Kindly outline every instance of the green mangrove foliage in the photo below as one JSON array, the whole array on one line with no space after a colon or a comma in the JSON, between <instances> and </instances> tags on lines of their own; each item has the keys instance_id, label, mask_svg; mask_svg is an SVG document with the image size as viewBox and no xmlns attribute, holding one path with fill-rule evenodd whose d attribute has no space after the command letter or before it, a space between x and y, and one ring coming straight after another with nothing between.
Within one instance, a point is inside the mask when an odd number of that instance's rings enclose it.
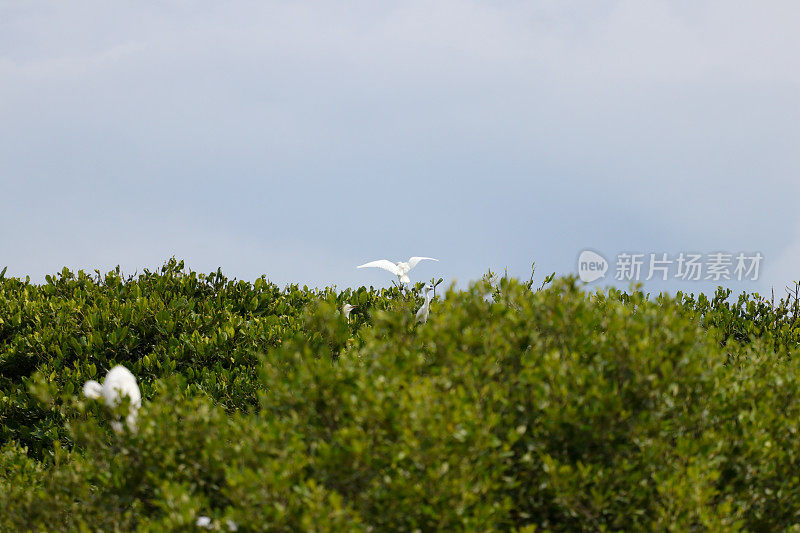
<instances>
[{"instance_id":1,"label":"green mangrove foliage","mask_svg":"<svg viewBox=\"0 0 800 533\"><path fill-rule=\"evenodd\" d=\"M570 277L536 288L531 281L487 278L465 290L438 291L427 325L414 324L422 283L409 290L279 288L263 278L251 283L226 279L220 272L198 275L172 259L158 272L125 278L117 271L93 276L65 271L40 286L18 279L0 279L0 530L155 531L192 529L202 515L217 531L550 530L776 530L800 525L800 400L795 301L788 299L773 305L756 295L744 295L734 303L723 290L710 300L703 295L650 298L638 291L587 293ZM115 364L125 364L137 377L144 396L135 432L113 433L104 407L80 396L82 383L102 375ZM339 311L344 301L357 305L347 322Z\"/></svg>"}]
</instances>

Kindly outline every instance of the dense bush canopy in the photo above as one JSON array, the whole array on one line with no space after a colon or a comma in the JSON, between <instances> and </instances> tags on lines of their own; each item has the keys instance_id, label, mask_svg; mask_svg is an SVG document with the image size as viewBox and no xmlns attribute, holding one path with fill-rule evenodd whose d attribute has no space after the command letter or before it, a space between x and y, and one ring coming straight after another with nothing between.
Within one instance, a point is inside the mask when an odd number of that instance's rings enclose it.
<instances>
[{"instance_id":1,"label":"dense bush canopy","mask_svg":"<svg viewBox=\"0 0 800 533\"><path fill-rule=\"evenodd\" d=\"M776 530L800 525L800 418L797 310L795 301L768 302L756 295L742 295L736 302L722 289L714 296L650 297L636 290L585 292L573 278L558 279L538 291L530 282L487 278L465 290L438 291L427 325L414 325L414 312L422 302L419 284L409 290L279 288L262 277L253 283L225 279L221 272L199 275L172 259L158 272L125 278L117 271L91 276L66 270L41 285L10 277L0 281L0 530L189 530L205 515L215 530L676 530ZM79 394L85 380L100 378L117 363L136 374L143 396L136 432L114 433L108 423L113 413ZM358 306L347 322L338 310L345 301Z\"/></svg>"}]
</instances>

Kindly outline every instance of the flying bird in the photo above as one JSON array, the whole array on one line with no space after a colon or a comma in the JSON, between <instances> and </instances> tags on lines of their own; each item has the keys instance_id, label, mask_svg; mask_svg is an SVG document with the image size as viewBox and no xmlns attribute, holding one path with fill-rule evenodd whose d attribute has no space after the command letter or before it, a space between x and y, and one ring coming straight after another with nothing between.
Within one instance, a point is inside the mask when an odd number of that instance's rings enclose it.
<instances>
[{"instance_id":1,"label":"flying bird","mask_svg":"<svg viewBox=\"0 0 800 533\"><path fill-rule=\"evenodd\" d=\"M396 275L401 283L411 283L407 273L414 268L421 260L428 260L439 261L437 259L426 257L412 257L406 262L391 263L391 261L384 259L374 261L358 266L357 268L375 267L384 269Z\"/></svg>"},{"instance_id":2,"label":"flying bird","mask_svg":"<svg viewBox=\"0 0 800 533\"><path fill-rule=\"evenodd\" d=\"M429 311L429 306L431 302L433 287L429 285L424 288L425 302L417 312L416 315L416 323L420 323L424 324L427 322Z\"/></svg>"},{"instance_id":3,"label":"flying bird","mask_svg":"<svg viewBox=\"0 0 800 533\"><path fill-rule=\"evenodd\" d=\"M106 405L112 409L121 403L122 397L127 396L130 400L130 406L126 421L130 430L135 432L137 412L141 405L141 394L134 376L128 369L118 364L108 372L102 385L96 381L90 380L84 384L83 393L87 398L94 399L103 398ZM122 433L122 425L120 421L111 421L111 427L117 433Z\"/></svg>"}]
</instances>

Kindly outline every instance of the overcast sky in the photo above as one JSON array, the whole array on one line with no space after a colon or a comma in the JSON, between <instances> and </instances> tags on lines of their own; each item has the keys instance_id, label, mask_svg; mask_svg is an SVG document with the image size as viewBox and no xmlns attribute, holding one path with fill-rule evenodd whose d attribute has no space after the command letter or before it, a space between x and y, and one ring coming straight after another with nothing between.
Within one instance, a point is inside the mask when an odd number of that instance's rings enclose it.
<instances>
[{"instance_id":1,"label":"overcast sky","mask_svg":"<svg viewBox=\"0 0 800 533\"><path fill-rule=\"evenodd\" d=\"M538 273L576 273L578 253L589 247L613 263L601 285L612 282L617 253L763 253L760 280L730 286L769 293L800 277L800 31L800 3L793 1L604 1L206 2L0 1L0 262L11 274L39 279L64 267L107 270L118 264L127 272L157 267L174 254L196 270L222 269L233 277L315 285L388 285L391 274L353 268L371 259L428 255L442 260L418 266L417 280L437 275L464 283L492 269L526 277L535 259ZM672 280L669 289L707 290L709 283Z\"/></svg>"}]
</instances>

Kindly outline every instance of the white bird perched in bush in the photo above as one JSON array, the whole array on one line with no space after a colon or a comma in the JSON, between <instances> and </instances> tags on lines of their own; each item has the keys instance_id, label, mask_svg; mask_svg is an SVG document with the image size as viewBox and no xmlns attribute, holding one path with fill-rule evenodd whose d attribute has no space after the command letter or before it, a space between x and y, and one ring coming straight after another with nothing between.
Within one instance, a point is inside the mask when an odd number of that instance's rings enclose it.
<instances>
[{"instance_id":1,"label":"white bird perched in bush","mask_svg":"<svg viewBox=\"0 0 800 533\"><path fill-rule=\"evenodd\" d=\"M412 257L406 262L391 263L391 261L384 259L374 261L358 266L357 268L375 267L384 269L396 275L401 283L411 283L407 273L414 268L421 260L428 260L439 261L437 259L426 257Z\"/></svg>"},{"instance_id":2,"label":"white bird perched in bush","mask_svg":"<svg viewBox=\"0 0 800 533\"><path fill-rule=\"evenodd\" d=\"M342 307L342 313L345 319L349 321L349 317L352 310L356 307L348 303L345 303Z\"/></svg>"},{"instance_id":3,"label":"white bird perched in bush","mask_svg":"<svg viewBox=\"0 0 800 533\"><path fill-rule=\"evenodd\" d=\"M416 322L419 323L425 324L427 320L429 312L429 308L432 296L433 286L427 285L424 290L425 301L421 308L417 311L416 316Z\"/></svg>"},{"instance_id":4,"label":"white bird perched in bush","mask_svg":"<svg viewBox=\"0 0 800 533\"><path fill-rule=\"evenodd\" d=\"M130 400L130 406L126 421L130 430L135 432L137 412L141 405L141 394L134 375L126 368L118 364L108 372L102 385L96 381L90 380L84 384L83 393L87 398L94 399L104 398L105 405L112 409L121 403L122 397L127 396ZM117 433L122 433L122 423L116 420L111 422L112 429Z\"/></svg>"}]
</instances>

